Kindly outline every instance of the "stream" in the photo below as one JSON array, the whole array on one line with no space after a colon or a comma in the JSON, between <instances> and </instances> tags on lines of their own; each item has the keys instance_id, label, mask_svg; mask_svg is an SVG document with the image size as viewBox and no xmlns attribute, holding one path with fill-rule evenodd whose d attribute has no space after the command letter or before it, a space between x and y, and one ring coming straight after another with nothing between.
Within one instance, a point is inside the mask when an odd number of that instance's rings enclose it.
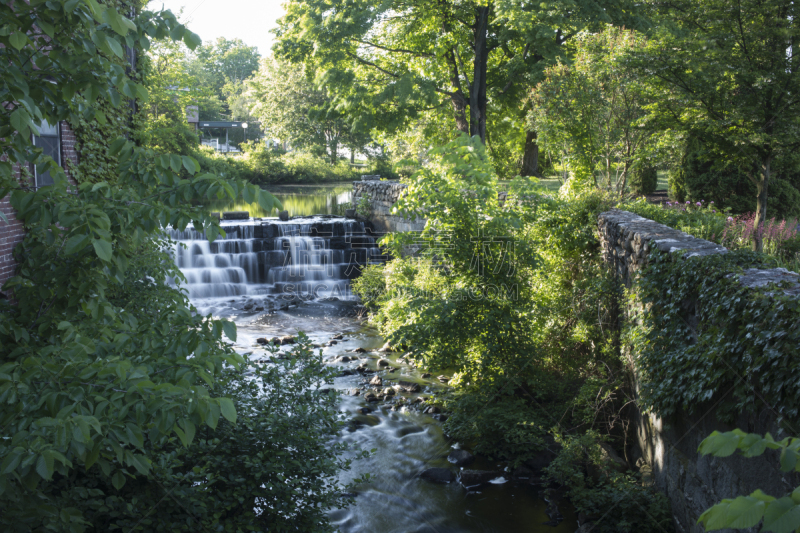
<instances>
[{"instance_id":1,"label":"stream","mask_svg":"<svg viewBox=\"0 0 800 533\"><path fill-rule=\"evenodd\" d=\"M410 404L447 386L434 377L422 378L423 371L401 360L403 353L380 351L385 342L376 329L355 312L359 303L349 293L349 277L344 275L344 257L374 258L375 245L368 237L356 238L359 227L344 219L333 219L332 237L319 237L332 219L295 219L283 224L270 219L259 229L253 229L253 221L226 226L227 237L214 246L202 241L202 234L193 231L173 232L172 237L187 246L176 248L176 262L187 278L191 301L203 313L233 319L239 331L233 348L258 360L270 355L255 339L304 333L322 350L324 360L342 371L332 385L341 392L339 408L350 422L339 438L356 450L377 450L368 458L354 461L350 471L340 473L340 483L347 484L369 472L372 481L352 487L353 502L348 508L330 510L329 517L341 532L388 533L522 532L541 533L574 533L578 523L568 503L558 505L563 521L551 521L541 487L527 479L514 480L507 470L489 483L468 489L456 481L440 485L419 477L428 468L444 467L456 473L460 470L446 460L450 451L461 446L442 433L442 414L426 414ZM381 389L401 381L419 384L419 392L399 392L383 401L369 402L364 399L370 388L367 381L377 376L383 378ZM315 284L303 299L293 298L290 306L272 304L294 290L286 280L313 279ZM504 465L477 457L468 469L503 471ZM337 233L343 233L346 247L360 241L365 253L354 254L350 248L337 251ZM342 291L319 293L318 288L344 287ZM355 359L341 362L342 357Z\"/></svg>"}]
</instances>

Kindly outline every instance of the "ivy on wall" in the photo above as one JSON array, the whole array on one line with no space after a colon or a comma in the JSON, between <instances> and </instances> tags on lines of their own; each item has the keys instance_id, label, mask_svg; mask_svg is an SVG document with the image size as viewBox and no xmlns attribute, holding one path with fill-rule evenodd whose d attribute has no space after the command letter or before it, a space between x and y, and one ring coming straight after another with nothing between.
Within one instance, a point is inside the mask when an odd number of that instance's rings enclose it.
<instances>
[{"instance_id":1,"label":"ivy on wall","mask_svg":"<svg viewBox=\"0 0 800 533\"><path fill-rule=\"evenodd\" d=\"M77 113L73 114L81 117L70 124L76 136L76 150L79 155L79 164L74 168L70 169L78 183L89 182L117 182L118 158L109 151L110 143L121 136L129 136L131 129L131 107L119 104L130 98L115 91L109 100L98 100L93 102L92 106L95 111L94 117L88 119ZM130 10L131 2L124 2L117 0L104 0L102 3L122 13ZM126 58L97 52L109 61L128 69L129 65ZM72 105L77 109L88 107L84 96L76 95ZM128 75L131 80L141 82L140 77L135 70L131 69ZM134 8L138 10L140 2L133 1ZM137 49L137 55L142 52Z\"/></svg>"},{"instance_id":2,"label":"ivy on wall","mask_svg":"<svg viewBox=\"0 0 800 533\"><path fill-rule=\"evenodd\" d=\"M800 344L800 300L774 288L747 288L739 282L737 274L748 268L775 268L774 259L747 250L718 255L686 259L663 253L655 254L632 289L631 296L637 304L626 334L627 344L636 347L636 367L641 373L641 393L644 406L664 417L677 413L698 411L713 398L718 401L717 412L721 419L732 421L736 415L765 407L761 399L787 419L796 420L800 409L800 387L798 351Z\"/></svg>"}]
</instances>

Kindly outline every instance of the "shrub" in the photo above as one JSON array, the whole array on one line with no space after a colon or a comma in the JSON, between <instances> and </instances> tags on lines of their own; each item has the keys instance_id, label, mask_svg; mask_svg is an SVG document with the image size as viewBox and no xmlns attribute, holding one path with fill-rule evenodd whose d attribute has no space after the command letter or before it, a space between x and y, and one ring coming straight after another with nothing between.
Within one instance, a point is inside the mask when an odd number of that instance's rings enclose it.
<instances>
[{"instance_id":1,"label":"shrub","mask_svg":"<svg viewBox=\"0 0 800 533\"><path fill-rule=\"evenodd\" d=\"M647 195L652 193L656 190L658 179L656 167L648 166L642 166L634 169L629 181L629 185L632 193L636 195Z\"/></svg>"}]
</instances>

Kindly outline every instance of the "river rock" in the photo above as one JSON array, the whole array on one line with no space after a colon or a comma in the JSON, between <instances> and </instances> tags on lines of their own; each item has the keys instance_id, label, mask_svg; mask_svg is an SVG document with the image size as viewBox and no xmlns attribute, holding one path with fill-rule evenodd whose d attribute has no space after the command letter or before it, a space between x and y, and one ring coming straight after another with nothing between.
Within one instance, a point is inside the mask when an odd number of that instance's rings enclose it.
<instances>
[{"instance_id":1,"label":"river rock","mask_svg":"<svg viewBox=\"0 0 800 533\"><path fill-rule=\"evenodd\" d=\"M350 362L352 359L350 357L346 356L341 356L337 358L334 360L337 362Z\"/></svg>"},{"instance_id":2,"label":"river rock","mask_svg":"<svg viewBox=\"0 0 800 533\"><path fill-rule=\"evenodd\" d=\"M472 454L465 450L461 449L453 449L447 457L448 461L458 466L466 466L474 462L475 458Z\"/></svg>"},{"instance_id":3,"label":"river rock","mask_svg":"<svg viewBox=\"0 0 800 533\"><path fill-rule=\"evenodd\" d=\"M382 377L375 375L369 382L370 385L379 386L383 385L382 384Z\"/></svg>"},{"instance_id":4,"label":"river rock","mask_svg":"<svg viewBox=\"0 0 800 533\"><path fill-rule=\"evenodd\" d=\"M443 383L448 383L450 380L450 378L446 376L442 375L441 375L437 377L438 380Z\"/></svg>"},{"instance_id":5,"label":"river rock","mask_svg":"<svg viewBox=\"0 0 800 533\"><path fill-rule=\"evenodd\" d=\"M429 373L423 373L421 376L422 379L427 379L431 377L431 374Z\"/></svg>"},{"instance_id":6,"label":"river rock","mask_svg":"<svg viewBox=\"0 0 800 533\"><path fill-rule=\"evenodd\" d=\"M332 340L327 343L329 345L327 346L332 346L338 344L338 341L334 340Z\"/></svg>"},{"instance_id":7,"label":"river rock","mask_svg":"<svg viewBox=\"0 0 800 533\"><path fill-rule=\"evenodd\" d=\"M356 373L352 370L348 369L345 369L340 372L339 377L344 377L353 375Z\"/></svg>"},{"instance_id":8,"label":"river rock","mask_svg":"<svg viewBox=\"0 0 800 533\"><path fill-rule=\"evenodd\" d=\"M413 393L419 392L421 389L420 385L416 383L400 380L398 383L399 388L404 392Z\"/></svg>"},{"instance_id":9,"label":"river rock","mask_svg":"<svg viewBox=\"0 0 800 533\"><path fill-rule=\"evenodd\" d=\"M372 392L366 392L368 393L364 394L364 398L366 401L371 403L380 401L376 394Z\"/></svg>"},{"instance_id":10,"label":"river rock","mask_svg":"<svg viewBox=\"0 0 800 533\"><path fill-rule=\"evenodd\" d=\"M270 341L278 345L287 345L296 343L296 338L290 334L285 336L277 337L273 337Z\"/></svg>"},{"instance_id":11,"label":"river rock","mask_svg":"<svg viewBox=\"0 0 800 533\"><path fill-rule=\"evenodd\" d=\"M377 364L378 364L379 367L388 367L391 365L391 361L390 361L386 359L380 359Z\"/></svg>"},{"instance_id":12,"label":"river rock","mask_svg":"<svg viewBox=\"0 0 800 533\"><path fill-rule=\"evenodd\" d=\"M355 349L352 351L355 353L365 353L367 350L362 347L359 347Z\"/></svg>"},{"instance_id":13,"label":"river rock","mask_svg":"<svg viewBox=\"0 0 800 533\"><path fill-rule=\"evenodd\" d=\"M393 388L390 387L386 387L383 392L385 396L393 396L397 393L396 392Z\"/></svg>"},{"instance_id":14,"label":"river rock","mask_svg":"<svg viewBox=\"0 0 800 533\"><path fill-rule=\"evenodd\" d=\"M387 342L377 351L382 352L391 352L393 351L390 346L388 342Z\"/></svg>"},{"instance_id":15,"label":"river rock","mask_svg":"<svg viewBox=\"0 0 800 533\"><path fill-rule=\"evenodd\" d=\"M352 396L359 396L360 394L360 390L358 389L350 389L349 391L349 395Z\"/></svg>"},{"instance_id":16,"label":"river rock","mask_svg":"<svg viewBox=\"0 0 800 533\"><path fill-rule=\"evenodd\" d=\"M465 469L461 471L459 478L460 483L465 487L474 487L489 482L494 479L502 476L502 472L494 471L470 470Z\"/></svg>"},{"instance_id":17,"label":"river rock","mask_svg":"<svg viewBox=\"0 0 800 533\"><path fill-rule=\"evenodd\" d=\"M256 341L259 344L264 345L268 343L268 340L265 338L257 338Z\"/></svg>"},{"instance_id":18,"label":"river rock","mask_svg":"<svg viewBox=\"0 0 800 533\"><path fill-rule=\"evenodd\" d=\"M449 483L455 481L455 475L449 468L429 468L420 474L420 478L437 483Z\"/></svg>"},{"instance_id":19,"label":"river rock","mask_svg":"<svg viewBox=\"0 0 800 533\"><path fill-rule=\"evenodd\" d=\"M341 340L343 339L343 335L342 334L338 334L331 337L332 340Z\"/></svg>"},{"instance_id":20,"label":"river rock","mask_svg":"<svg viewBox=\"0 0 800 533\"><path fill-rule=\"evenodd\" d=\"M288 211L284 210L279 212L279 220L284 221L288 221L289 219L289 215Z\"/></svg>"},{"instance_id":21,"label":"river rock","mask_svg":"<svg viewBox=\"0 0 800 533\"><path fill-rule=\"evenodd\" d=\"M433 405L426 408L424 412L426 414L437 414L441 412L441 409L437 406Z\"/></svg>"},{"instance_id":22,"label":"river rock","mask_svg":"<svg viewBox=\"0 0 800 533\"><path fill-rule=\"evenodd\" d=\"M534 481L535 476L534 472L529 468L523 465L521 465L515 469L512 473L512 479L519 480L527 480Z\"/></svg>"}]
</instances>

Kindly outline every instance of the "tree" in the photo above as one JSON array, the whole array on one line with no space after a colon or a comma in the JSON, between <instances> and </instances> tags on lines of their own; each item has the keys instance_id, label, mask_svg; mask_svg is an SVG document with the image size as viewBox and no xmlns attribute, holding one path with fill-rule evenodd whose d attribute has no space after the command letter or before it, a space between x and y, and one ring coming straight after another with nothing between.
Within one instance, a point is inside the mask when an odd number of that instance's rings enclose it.
<instances>
[{"instance_id":1,"label":"tree","mask_svg":"<svg viewBox=\"0 0 800 533\"><path fill-rule=\"evenodd\" d=\"M348 1L295 1L287 3L287 13L280 23L276 52L281 58L313 65L320 73L319 84L324 84L351 113L363 112L371 126L383 130L399 130L407 127L427 110L436 109L443 114L448 107L452 129L479 137L484 144L492 134L486 127L494 121L488 116L491 109L510 107L521 120L523 114L522 97L545 68L563 54L562 45L579 31L599 23L629 19L628 14L618 1L557 2L544 8L540 3L503 0L453 2L385 2L377 5L366 0ZM527 142L529 152L536 149L535 142ZM502 121L496 121L498 129L504 127Z\"/></svg>"},{"instance_id":2,"label":"tree","mask_svg":"<svg viewBox=\"0 0 800 533\"><path fill-rule=\"evenodd\" d=\"M187 123L187 108L192 105L198 105L199 100L210 95L208 91L203 91L195 77L188 74L183 66L186 50L181 44L168 39L153 41L147 53L140 58L138 67L142 73L142 82L147 88L149 97L148 102L140 107L140 121L135 133L139 141L144 146L169 153L190 154L192 147L198 144L197 136Z\"/></svg>"},{"instance_id":3,"label":"tree","mask_svg":"<svg viewBox=\"0 0 800 533\"><path fill-rule=\"evenodd\" d=\"M767 215L767 200L775 159L791 156L800 145L798 114L800 102L800 56L795 57L794 52L800 39L800 24L795 3L790 0L743 1L712 0L701 3L686 1L652 5L667 22L656 31L645 50L635 56L635 64L660 93L652 110L653 117L667 128L676 128L700 137L716 151L717 157L731 159L757 188L756 207L756 225L762 228ZM753 248L760 251L763 247L760 232L755 232Z\"/></svg>"},{"instance_id":4,"label":"tree","mask_svg":"<svg viewBox=\"0 0 800 533\"><path fill-rule=\"evenodd\" d=\"M325 89L316 89L302 65L293 65L270 57L263 60L259 71L248 83L247 95L254 103L251 111L271 137L287 142L297 147L323 146L327 148L332 162L338 158L338 145L343 144L349 147L352 152L370 143L369 134L353 129L357 126L347 121L345 116L339 112Z\"/></svg>"},{"instance_id":5,"label":"tree","mask_svg":"<svg viewBox=\"0 0 800 533\"><path fill-rule=\"evenodd\" d=\"M571 65L559 64L546 70L546 79L532 91L530 119L531 129L539 132L539 141L551 154L560 154L565 165L577 175L618 194L625 193L632 170L638 166L648 166L645 159L654 131L642 122L647 115L645 108L649 101L646 86L634 70L623 64L626 54L641 47L645 41L640 34L608 26L603 32L596 34L582 34L575 42L576 51ZM604 178L600 184L597 179L598 172Z\"/></svg>"},{"instance_id":6,"label":"tree","mask_svg":"<svg viewBox=\"0 0 800 533\"><path fill-rule=\"evenodd\" d=\"M249 365L222 337L237 338L235 324L199 314L169 279L181 280L163 231L167 225L182 230L190 223L213 239L221 230L202 202L212 198L235 200L239 194L269 210L278 205L269 194L243 182L198 173L194 159L140 148L123 136L107 139L106 152L119 163L113 180L86 181L71 187L63 170L33 145L31 135L41 122L101 120L104 106L127 109L131 97L147 103L147 92L117 60L126 56L124 47L147 49L152 39L181 39L191 48L200 41L168 12L141 12L126 18L119 4L75 0L68 2L0 3L0 101L4 102L0 120L0 198L8 196L28 234L15 252L21 265L2 290L13 293L16 303L0 300L0 453L0 522L4 531L160 530L327 530L323 510L335 500L335 456L314 456L337 428L333 395L312 394L323 364L311 356L306 341L296 354L307 362L287 365L287 372L300 371L287 390L271 395L273 412L252 397L252 390L230 389L231 372L242 373ZM263 428L293 427L301 422L303 437L269 441L280 453L300 465L315 464L306 474L262 454L260 447L270 435ZM270 490L256 474L266 474L287 487L259 518L245 498ZM20 170L31 164L52 173L54 185L32 188ZM247 493L237 492L236 466L245 469ZM217 439L244 443L241 449L215 447ZM214 502L212 486L226 489L221 500ZM185 461L194 455L204 458L203 465ZM151 512L164 499L182 504L163 506ZM259 372L277 388L277 380ZM320 438L318 446L302 440Z\"/></svg>"},{"instance_id":7,"label":"tree","mask_svg":"<svg viewBox=\"0 0 800 533\"><path fill-rule=\"evenodd\" d=\"M185 69L198 80L199 86L213 92L221 104L221 108L216 110L211 106L201 106L200 112L202 120L210 120L218 117L214 112L225 114L230 117L233 111L229 96L239 96L241 92L241 84L258 70L261 57L256 47L247 45L240 39L229 40L221 37L214 42L198 47L192 56L187 57Z\"/></svg>"}]
</instances>

